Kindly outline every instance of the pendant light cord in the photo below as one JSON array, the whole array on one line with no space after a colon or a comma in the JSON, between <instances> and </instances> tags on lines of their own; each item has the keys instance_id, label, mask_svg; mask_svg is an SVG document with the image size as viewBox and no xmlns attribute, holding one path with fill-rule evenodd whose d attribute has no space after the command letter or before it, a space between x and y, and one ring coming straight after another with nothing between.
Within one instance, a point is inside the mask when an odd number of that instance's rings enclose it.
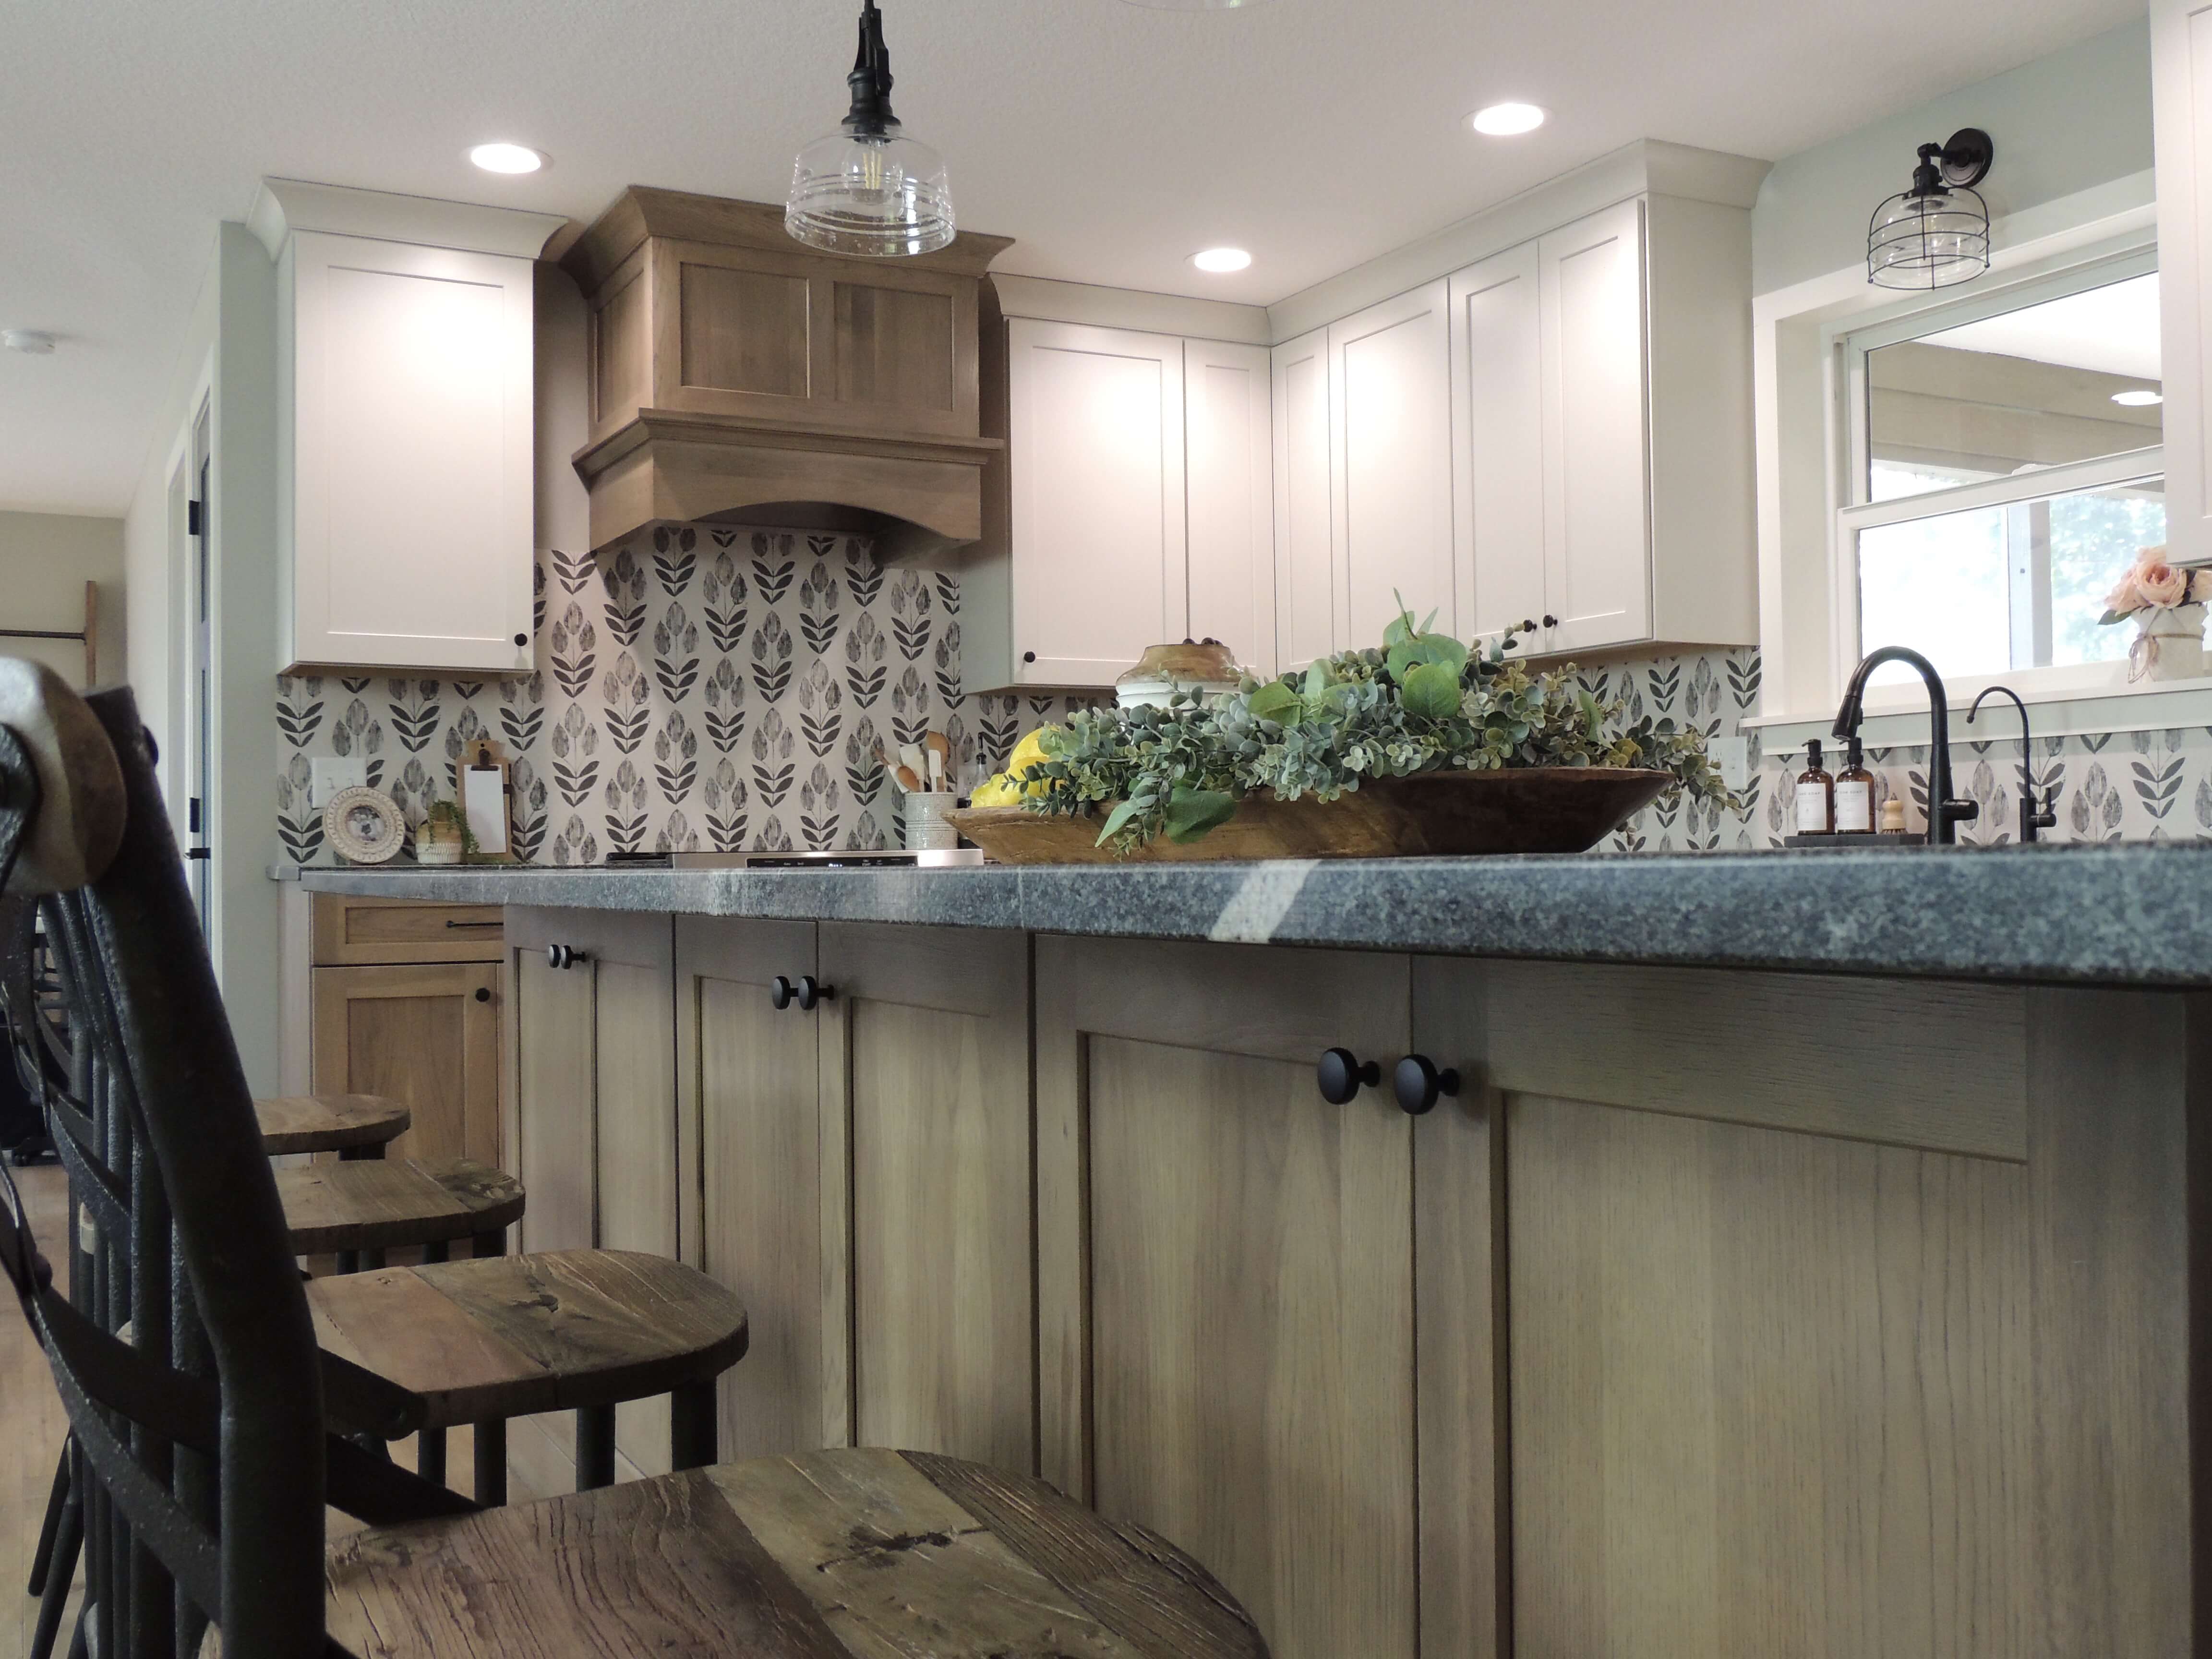
<instances>
[{"instance_id":1,"label":"pendant light cord","mask_svg":"<svg viewBox=\"0 0 2212 1659\"><path fill-rule=\"evenodd\" d=\"M853 103L842 125L855 135L884 137L899 125L889 100L893 81L883 33L882 18L875 0L864 0L859 22L859 48L854 68L848 78Z\"/></svg>"}]
</instances>

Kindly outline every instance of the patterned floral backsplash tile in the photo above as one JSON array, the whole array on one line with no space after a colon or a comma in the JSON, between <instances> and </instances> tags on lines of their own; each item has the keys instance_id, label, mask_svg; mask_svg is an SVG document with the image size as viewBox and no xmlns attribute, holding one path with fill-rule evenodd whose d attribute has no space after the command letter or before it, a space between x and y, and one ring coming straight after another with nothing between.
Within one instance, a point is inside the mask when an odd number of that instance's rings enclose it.
<instances>
[{"instance_id":1,"label":"patterned floral backsplash tile","mask_svg":"<svg viewBox=\"0 0 2212 1659\"><path fill-rule=\"evenodd\" d=\"M511 760L516 849L526 860L590 865L617 851L875 848L900 844L899 795L879 757L936 728L949 737L963 788L999 768L1022 733L1071 707L1062 696L967 696L961 684L959 583L951 574L878 566L858 536L701 526L658 531L600 558L556 551L540 555L535 622L542 672L525 681L297 676L277 682L279 835L287 856L307 862L323 850L320 813L307 804L311 761L318 757L362 757L373 786L392 793L414 823L433 799L452 798L454 767L468 743L489 735Z\"/></svg>"},{"instance_id":2,"label":"patterned floral backsplash tile","mask_svg":"<svg viewBox=\"0 0 2212 1659\"><path fill-rule=\"evenodd\" d=\"M1054 696L969 696L961 682L960 588L953 574L878 567L858 536L702 526L655 531L600 559L556 551L540 556L535 622L542 672L524 680L299 676L277 681L278 832L286 856L305 862L324 854L320 812L307 805L312 759L356 756L413 822L453 790L453 769L466 744L489 735L513 763L516 851L529 861L590 865L617 851L875 848L900 844L899 796L878 757L935 727L951 738L963 788L999 769L1021 734L1082 702ZM2037 741L2038 786L2059 786L2059 839L2212 837L2212 728ZM1577 676L1598 698L1729 736L1757 705L1760 670L1756 650L1677 655L1582 670ZM1622 851L1729 850L1773 844L1783 834L1788 757L1762 757L1753 735L1751 779L1740 812L1677 800L1649 807L1607 843ZM2018 742L2000 740L1954 747L1960 787L1984 805L1969 840L2009 840L2017 831ZM1903 793L1914 827L1924 821L1925 747L1869 752L1883 793Z\"/></svg>"}]
</instances>

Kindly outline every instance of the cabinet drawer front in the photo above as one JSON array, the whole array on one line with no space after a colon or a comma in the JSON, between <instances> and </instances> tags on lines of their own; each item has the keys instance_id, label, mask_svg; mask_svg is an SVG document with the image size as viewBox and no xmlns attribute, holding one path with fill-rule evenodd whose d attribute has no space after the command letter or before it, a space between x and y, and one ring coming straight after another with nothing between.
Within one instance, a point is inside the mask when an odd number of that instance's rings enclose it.
<instances>
[{"instance_id":1,"label":"cabinet drawer front","mask_svg":"<svg viewBox=\"0 0 2212 1659\"><path fill-rule=\"evenodd\" d=\"M318 893L314 908L314 963L321 967L420 963L497 962L503 958L502 909L497 905L434 904Z\"/></svg>"}]
</instances>

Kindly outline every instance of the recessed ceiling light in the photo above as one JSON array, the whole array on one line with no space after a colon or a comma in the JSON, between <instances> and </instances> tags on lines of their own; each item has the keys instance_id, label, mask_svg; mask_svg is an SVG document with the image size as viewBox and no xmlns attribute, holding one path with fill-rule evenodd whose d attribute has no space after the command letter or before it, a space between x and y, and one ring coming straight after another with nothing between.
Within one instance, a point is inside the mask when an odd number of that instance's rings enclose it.
<instances>
[{"instance_id":1,"label":"recessed ceiling light","mask_svg":"<svg viewBox=\"0 0 2212 1659\"><path fill-rule=\"evenodd\" d=\"M1547 112L1534 104L1508 101L1486 106L1476 112L1470 119L1474 130L1486 136L1501 137L1522 135L1542 125L1547 118Z\"/></svg>"},{"instance_id":2,"label":"recessed ceiling light","mask_svg":"<svg viewBox=\"0 0 2212 1659\"><path fill-rule=\"evenodd\" d=\"M1216 247L1192 255L1191 263L1200 270L1213 274L1227 274L1244 270L1253 264L1253 256L1246 250L1232 247Z\"/></svg>"},{"instance_id":3,"label":"recessed ceiling light","mask_svg":"<svg viewBox=\"0 0 2212 1659\"><path fill-rule=\"evenodd\" d=\"M526 174L538 171L546 165L548 158L542 153L529 147L506 142L495 142L477 145L469 151L469 159L476 167L489 172L504 174Z\"/></svg>"},{"instance_id":4,"label":"recessed ceiling light","mask_svg":"<svg viewBox=\"0 0 2212 1659\"><path fill-rule=\"evenodd\" d=\"M52 333L40 330L11 329L0 333L0 343L9 350L27 355L52 355L56 346L56 337Z\"/></svg>"},{"instance_id":5,"label":"recessed ceiling light","mask_svg":"<svg viewBox=\"0 0 2212 1659\"><path fill-rule=\"evenodd\" d=\"M2112 395L2111 400L2117 404L2130 407L2142 407L2160 404L2164 399L2160 391L2145 388L2124 390Z\"/></svg>"}]
</instances>

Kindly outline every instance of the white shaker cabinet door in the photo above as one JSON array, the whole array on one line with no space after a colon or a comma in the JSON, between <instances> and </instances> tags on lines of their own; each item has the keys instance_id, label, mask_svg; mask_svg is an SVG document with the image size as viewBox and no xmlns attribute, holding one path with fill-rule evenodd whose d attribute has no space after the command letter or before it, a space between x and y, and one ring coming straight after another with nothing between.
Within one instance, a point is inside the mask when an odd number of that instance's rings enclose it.
<instances>
[{"instance_id":1,"label":"white shaker cabinet door","mask_svg":"<svg viewBox=\"0 0 2212 1659\"><path fill-rule=\"evenodd\" d=\"M1460 572L1467 600L1460 620L1470 636L1494 635L1546 617L1543 386L1538 246L1533 241L1502 252L1450 278L1455 457L1455 529ZM1526 642L1531 651L1544 648L1540 632Z\"/></svg>"},{"instance_id":2,"label":"white shaker cabinet door","mask_svg":"<svg viewBox=\"0 0 2212 1659\"><path fill-rule=\"evenodd\" d=\"M289 638L284 664L517 673L530 669L533 563L533 271L531 259L301 231L283 252L281 383L291 410L279 468L289 471Z\"/></svg>"},{"instance_id":3,"label":"white shaker cabinet door","mask_svg":"<svg viewBox=\"0 0 2212 1659\"><path fill-rule=\"evenodd\" d=\"M1571 651L1648 640L1651 634L1642 204L1631 200L1543 237L1539 243L1545 393L1546 594L1559 625L1547 630L1547 650Z\"/></svg>"},{"instance_id":4,"label":"white shaker cabinet door","mask_svg":"<svg viewBox=\"0 0 2212 1659\"><path fill-rule=\"evenodd\" d=\"M1177 337L1018 318L1008 324L1013 655L1018 684L1109 686L1152 645L1185 638L1188 622L1184 447L1183 341Z\"/></svg>"},{"instance_id":5,"label":"white shaker cabinet door","mask_svg":"<svg viewBox=\"0 0 2212 1659\"><path fill-rule=\"evenodd\" d=\"M1243 664L1264 678L1275 672L1276 590L1271 444L1271 363L1268 349L1255 345L1194 340L1186 343L1184 365L1188 556L1188 631L1193 637L1218 639L1231 647Z\"/></svg>"},{"instance_id":6,"label":"white shaker cabinet door","mask_svg":"<svg viewBox=\"0 0 2212 1659\"><path fill-rule=\"evenodd\" d=\"M1438 629L1454 632L1458 627L1453 588L1448 283L1441 279L1330 325L1334 545L1338 597L1336 632L1340 649L1376 646L1401 604L1424 621L1433 612Z\"/></svg>"},{"instance_id":7,"label":"white shaker cabinet door","mask_svg":"<svg viewBox=\"0 0 2212 1659\"><path fill-rule=\"evenodd\" d=\"M1274 347L1273 354L1273 428L1277 667L1279 672L1295 672L1337 649L1332 501L1329 331L1324 328Z\"/></svg>"}]
</instances>

